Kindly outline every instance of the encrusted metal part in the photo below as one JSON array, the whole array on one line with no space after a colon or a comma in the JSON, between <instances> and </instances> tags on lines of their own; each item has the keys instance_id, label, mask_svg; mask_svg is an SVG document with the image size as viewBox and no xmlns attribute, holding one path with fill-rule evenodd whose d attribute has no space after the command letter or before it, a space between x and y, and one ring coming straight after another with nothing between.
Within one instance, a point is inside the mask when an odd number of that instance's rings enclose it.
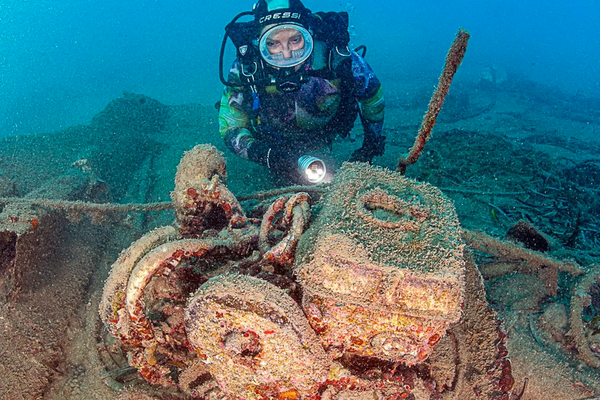
<instances>
[{"instance_id":1,"label":"encrusted metal part","mask_svg":"<svg viewBox=\"0 0 600 400\"><path fill-rule=\"evenodd\" d=\"M175 181L175 189L171 194L176 210L176 216L181 236L187 237L196 237L200 235L213 234L229 226L237 227L245 223L245 217L241 206L235 197L226 186L226 164L222 153L217 150L213 145L201 144L186 152L178 165Z\"/></svg>"},{"instance_id":2,"label":"encrusted metal part","mask_svg":"<svg viewBox=\"0 0 600 400\"><path fill-rule=\"evenodd\" d=\"M177 239L177 230L171 226L166 226L152 230L133 243L126 249L122 251L119 257L113 264L108 278L105 284L102 299L100 305L100 316L102 321L110 333L115 336L119 334L117 325L119 318L119 312L123 307L129 277L137 262L150 251L166 242Z\"/></svg>"},{"instance_id":3,"label":"encrusted metal part","mask_svg":"<svg viewBox=\"0 0 600 400\"><path fill-rule=\"evenodd\" d=\"M193 296L188 305L185 316L188 338L200 358L204 360L213 376L224 391L243 399L284 398L304 398L316 392L321 384L326 380L331 362L300 309L284 291L262 280L242 275L224 275L209 280Z\"/></svg>"},{"instance_id":4,"label":"encrusted metal part","mask_svg":"<svg viewBox=\"0 0 600 400\"><path fill-rule=\"evenodd\" d=\"M366 164L345 164L336 176L315 222L311 222L311 198L306 192L283 196L273 201L260 220L247 218L235 196L226 188L223 155L213 146L201 145L186 153L179 165L173 197L176 206L177 226L156 229L131 245L114 264L100 306L101 318L110 333L118 339L132 366L155 388L161 387L167 399L172 395L188 398L261 400L266 399L320 400L412 398L414 393L424 390L440 398L458 398L485 387L490 398L507 400L513 384L509 360L493 316L488 315L483 290L473 279L478 277L476 267L470 264L469 292L465 292L465 256L459 223L452 203L436 188ZM499 336L499 341L479 341L471 347L463 331L482 320L487 336ZM459 365L478 362L486 376L466 376ZM440 351L430 355L438 342Z\"/></svg>"},{"instance_id":5,"label":"encrusted metal part","mask_svg":"<svg viewBox=\"0 0 600 400\"><path fill-rule=\"evenodd\" d=\"M296 260L295 269L304 290L302 306L324 345L342 352L347 351L413 365L426 359L434 346L445 333L448 325L460 319L464 282L464 259L458 219L453 204L436 188L430 185L419 183L387 170L373 168L366 164L350 163L344 165L334 179L330 193L325 197L323 209L300 245Z\"/></svg>"}]
</instances>

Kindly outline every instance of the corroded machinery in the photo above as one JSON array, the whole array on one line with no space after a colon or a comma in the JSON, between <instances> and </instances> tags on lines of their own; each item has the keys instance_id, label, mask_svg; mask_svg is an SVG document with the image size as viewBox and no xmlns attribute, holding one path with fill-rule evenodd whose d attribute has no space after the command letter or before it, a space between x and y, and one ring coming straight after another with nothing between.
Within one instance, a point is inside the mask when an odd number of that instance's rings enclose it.
<instances>
[{"instance_id":1,"label":"corroded machinery","mask_svg":"<svg viewBox=\"0 0 600 400\"><path fill-rule=\"evenodd\" d=\"M139 373L148 382L178 396L193 399L381 399L414 398L411 391L417 384L437 395L447 389L437 380L433 367L423 367L438 342L443 340L449 326L461 318L466 291L464 250L454 206L436 188L407 179L391 171L355 163L344 164L320 202L322 209L311 225L311 197L306 193L285 195L254 209L250 218L226 186L225 160L213 146L201 145L186 153L179 166L172 195L176 208L177 224L154 230L129 246L114 264L106 284L100 308L101 319ZM495 367L488 367L490 383L498 374ZM496 353L496 342L490 342L490 354Z\"/></svg>"},{"instance_id":2,"label":"corroded machinery","mask_svg":"<svg viewBox=\"0 0 600 400\"><path fill-rule=\"evenodd\" d=\"M419 183L387 170L373 168L364 164L347 164L337 175L331 191L326 198L323 209L303 239L295 266L297 276L304 290L302 306L311 324L320 337L324 345L340 352L346 351L391 361L401 361L411 365L426 359L434 346L445 333L448 325L460 319L465 267L459 223L452 203L436 187Z\"/></svg>"}]
</instances>

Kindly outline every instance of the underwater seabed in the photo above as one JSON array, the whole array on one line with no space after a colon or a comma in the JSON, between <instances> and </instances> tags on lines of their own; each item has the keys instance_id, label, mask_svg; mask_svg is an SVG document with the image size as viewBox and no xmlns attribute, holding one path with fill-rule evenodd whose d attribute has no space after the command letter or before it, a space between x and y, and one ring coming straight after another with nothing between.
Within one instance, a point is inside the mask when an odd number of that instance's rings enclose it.
<instances>
[{"instance_id":1,"label":"underwater seabed","mask_svg":"<svg viewBox=\"0 0 600 400\"><path fill-rule=\"evenodd\" d=\"M112 102L87 125L75 126L59 132L4 138L0 147L0 372L0 399L105 399L182 398L147 385L127 363L124 353L102 325L98 312L105 280L121 251L156 227L173 225L174 214L169 200L181 156L199 143L212 143L227 156L227 187L246 209L258 209L255 201L244 201L243 196L273 188L264 168L230 157L218 137L216 109L197 105L167 106L142 95L128 93ZM483 81L453 88L420 161L406 169L408 177L435 185L454 202L465 240L484 279L487 306L496 313L506 338L481 338L475 326L460 331L466 341L490 341L506 346L511 369L502 376L505 388L514 377L511 399L582 399L600 396L600 190L600 101L572 97L522 79L510 77L504 82ZM450 340L442 339L427 366L436 372L438 387L423 387L425 367L412 369L383 362L369 364L372 380L404 374L405 398L457 398L455 382L474 378L494 369L494 363L506 361L503 347L490 359L462 363ZM375 163L391 169L415 138L427 97L416 87L411 98L396 102L394 93L387 93L387 153ZM344 140L332 144L336 160L345 160L356 146ZM336 399L380 398L376 391L362 392L346 389ZM90 207L73 201L104 203L105 207ZM323 205L312 204L313 222ZM140 205L119 207L113 203Z\"/></svg>"}]
</instances>

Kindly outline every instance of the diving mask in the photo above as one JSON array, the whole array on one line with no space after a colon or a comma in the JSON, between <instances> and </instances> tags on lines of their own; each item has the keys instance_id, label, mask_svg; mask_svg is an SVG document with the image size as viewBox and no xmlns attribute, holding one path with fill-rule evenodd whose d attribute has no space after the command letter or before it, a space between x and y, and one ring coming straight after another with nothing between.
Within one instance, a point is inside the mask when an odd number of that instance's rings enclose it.
<instances>
[{"instance_id":1,"label":"diving mask","mask_svg":"<svg viewBox=\"0 0 600 400\"><path fill-rule=\"evenodd\" d=\"M259 40L259 48L262 58L270 65L274 67L283 68L293 67L301 64L307 60L311 55L313 50L313 40L312 36L307 29L302 26L297 24L290 23L288 24L276 25L266 30L261 36Z\"/></svg>"}]
</instances>

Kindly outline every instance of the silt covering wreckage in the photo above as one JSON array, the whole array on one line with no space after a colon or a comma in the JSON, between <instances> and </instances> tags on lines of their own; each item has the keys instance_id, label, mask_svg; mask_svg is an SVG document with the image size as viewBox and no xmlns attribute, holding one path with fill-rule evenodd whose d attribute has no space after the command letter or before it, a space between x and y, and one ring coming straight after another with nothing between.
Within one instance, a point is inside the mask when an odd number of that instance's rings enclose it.
<instances>
[{"instance_id":1,"label":"silt covering wreckage","mask_svg":"<svg viewBox=\"0 0 600 400\"><path fill-rule=\"evenodd\" d=\"M322 209L311 223L311 196L304 192L281 196L266 207L261 219L248 217L227 187L223 156L212 146L201 145L186 153L179 166L173 198L178 208L176 226L156 229L132 244L115 263L105 287L100 311L103 322L119 341L130 362L149 383L195 398L265 399L270 398L349 398L409 398L415 385L430 389L434 395L448 390L453 396L471 388L472 380L490 398L508 398L512 383L509 363L495 319L487 311L482 283L461 239L461 229L452 203L436 187L411 180L391 171L359 163L344 164L320 202ZM458 377L459 372L453 370L451 382L441 381L434 352L437 345L453 347L453 358L483 356L487 358L479 376ZM455 345L465 330L466 317L485 325L481 332L492 336L471 350L467 342ZM446 331L453 330L451 344Z\"/></svg>"}]
</instances>

